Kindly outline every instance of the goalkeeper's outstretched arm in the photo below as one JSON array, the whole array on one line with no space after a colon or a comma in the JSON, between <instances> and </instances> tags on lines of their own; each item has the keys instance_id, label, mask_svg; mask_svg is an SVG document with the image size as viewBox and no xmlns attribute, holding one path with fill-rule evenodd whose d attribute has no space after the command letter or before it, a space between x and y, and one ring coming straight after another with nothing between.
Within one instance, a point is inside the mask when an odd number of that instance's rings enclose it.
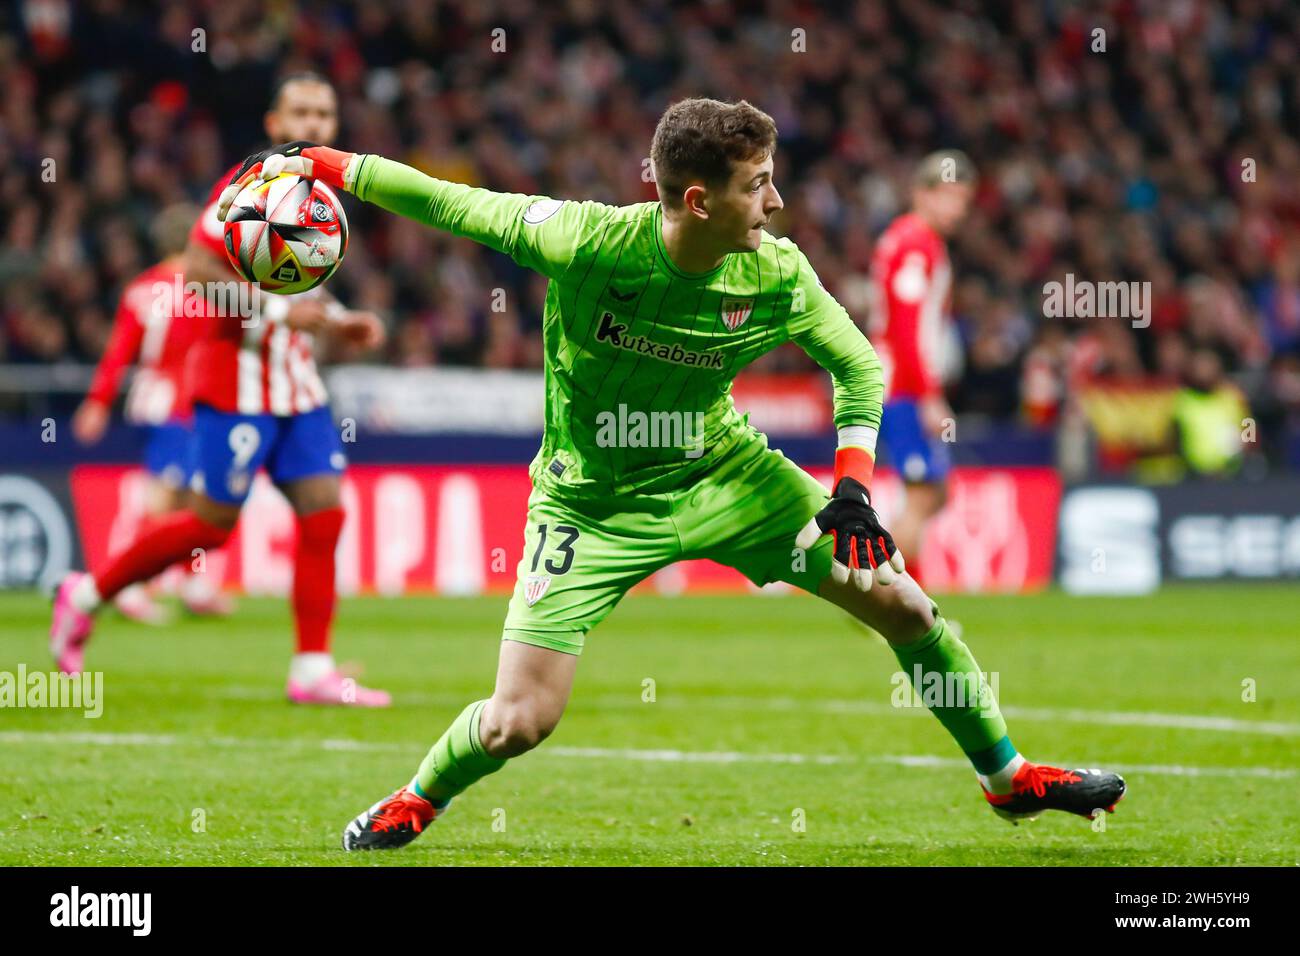
<instances>
[{"instance_id":1,"label":"goalkeeper's outstretched arm","mask_svg":"<svg viewBox=\"0 0 1300 956\"><path fill-rule=\"evenodd\" d=\"M482 243L551 278L559 277L571 263L584 234L607 207L593 202L564 202L541 196L502 193L434 178L406 165L372 154L351 153L308 143L292 143L249 157L221 198L221 218L243 185L255 176L266 180L285 172L309 176L387 210L444 231Z\"/></svg>"}]
</instances>

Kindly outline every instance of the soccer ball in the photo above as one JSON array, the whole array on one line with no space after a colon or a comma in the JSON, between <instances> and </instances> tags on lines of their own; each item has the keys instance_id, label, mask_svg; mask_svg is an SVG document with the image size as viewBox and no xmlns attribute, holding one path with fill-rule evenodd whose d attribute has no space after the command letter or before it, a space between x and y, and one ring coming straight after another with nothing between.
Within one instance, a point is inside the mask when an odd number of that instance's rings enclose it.
<instances>
[{"instance_id":1,"label":"soccer ball","mask_svg":"<svg viewBox=\"0 0 1300 956\"><path fill-rule=\"evenodd\" d=\"M286 172L270 180L253 180L240 191L227 213L224 226L224 244L229 261L241 277L268 292L287 295L304 292L319 286L336 271L346 252L348 229L345 213L334 192L324 183Z\"/></svg>"}]
</instances>

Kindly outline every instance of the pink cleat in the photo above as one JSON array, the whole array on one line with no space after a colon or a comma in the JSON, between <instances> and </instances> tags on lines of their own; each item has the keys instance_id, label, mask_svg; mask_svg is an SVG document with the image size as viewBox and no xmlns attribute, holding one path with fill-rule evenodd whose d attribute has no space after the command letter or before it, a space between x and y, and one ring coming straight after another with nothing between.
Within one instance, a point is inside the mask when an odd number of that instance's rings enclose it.
<instances>
[{"instance_id":1,"label":"pink cleat","mask_svg":"<svg viewBox=\"0 0 1300 956\"><path fill-rule=\"evenodd\" d=\"M287 693L289 701L298 704L305 704L383 708L391 705L391 695L385 691L363 687L353 678L346 676L341 672L335 669L307 687L292 680L288 682Z\"/></svg>"},{"instance_id":2,"label":"pink cleat","mask_svg":"<svg viewBox=\"0 0 1300 956\"><path fill-rule=\"evenodd\" d=\"M234 613L236 606L235 600L216 583L221 578L199 573L187 573L180 579L176 591L187 612L197 616L226 617Z\"/></svg>"},{"instance_id":3,"label":"pink cleat","mask_svg":"<svg viewBox=\"0 0 1300 956\"><path fill-rule=\"evenodd\" d=\"M227 617L233 614L236 608L235 601L228 595L221 591L213 591L206 593L186 594L182 589L182 602L187 612L195 616L214 617Z\"/></svg>"},{"instance_id":4,"label":"pink cleat","mask_svg":"<svg viewBox=\"0 0 1300 956\"><path fill-rule=\"evenodd\" d=\"M136 584L128 587L118 594L114 601L114 606L126 619L153 626L166 626L173 623L174 617L167 608L155 602L142 585Z\"/></svg>"},{"instance_id":5,"label":"pink cleat","mask_svg":"<svg viewBox=\"0 0 1300 956\"><path fill-rule=\"evenodd\" d=\"M92 616L77 609L71 601L71 592L78 582L87 575L83 572L70 572L61 581L54 594L52 620L50 630L50 650L60 671L66 674L76 674L81 672L84 658L84 647L92 633L94 622Z\"/></svg>"}]
</instances>

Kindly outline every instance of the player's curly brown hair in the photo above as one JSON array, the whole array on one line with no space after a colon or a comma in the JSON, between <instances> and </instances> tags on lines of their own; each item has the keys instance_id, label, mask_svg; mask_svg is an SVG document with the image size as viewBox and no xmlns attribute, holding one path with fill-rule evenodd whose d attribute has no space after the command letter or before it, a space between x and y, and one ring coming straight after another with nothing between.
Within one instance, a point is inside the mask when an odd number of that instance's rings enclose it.
<instances>
[{"instance_id":1,"label":"player's curly brown hair","mask_svg":"<svg viewBox=\"0 0 1300 956\"><path fill-rule=\"evenodd\" d=\"M674 103L658 120L651 147L651 159L660 200L667 206L678 208L682 205L683 193L693 180L700 180L710 187L725 184L732 174L732 164L737 161L761 159L775 151L778 130L772 117L744 100L732 103L706 98L691 98Z\"/></svg>"}]
</instances>

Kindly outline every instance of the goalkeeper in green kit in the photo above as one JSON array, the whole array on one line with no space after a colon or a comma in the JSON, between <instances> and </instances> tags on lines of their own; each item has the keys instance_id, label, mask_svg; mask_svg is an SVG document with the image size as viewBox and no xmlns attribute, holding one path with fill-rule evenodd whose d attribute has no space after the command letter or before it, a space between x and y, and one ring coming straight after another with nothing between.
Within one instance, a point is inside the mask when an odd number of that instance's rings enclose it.
<instances>
[{"instance_id":1,"label":"goalkeeper in green kit","mask_svg":"<svg viewBox=\"0 0 1300 956\"><path fill-rule=\"evenodd\" d=\"M354 818L342 835L345 849L396 848L413 840L463 791L550 735L564 712L586 636L636 583L679 559L707 558L738 569L756 584L787 581L842 608L885 637L909 678L948 689L926 704L971 761L989 805L1014 823L1053 808L1089 817L1114 807L1126 788L1119 775L1031 764L1017 752L975 659L913 579L872 506L869 492L883 396L881 370L873 348L794 244L763 231L783 204L772 177L776 129L771 117L749 104L690 98L671 106L659 120L650 152L660 201L623 206L498 193L434 179L385 158L294 142L249 158L223 197L222 216L243 182L287 172L314 177L389 211L489 246L549 278L544 314L546 412L543 445L533 462L524 551L504 626L493 696L469 704L432 747L410 782ZM736 410L729 394L733 379L750 361L792 340L832 375L838 435L833 494L768 444Z\"/></svg>"}]
</instances>

